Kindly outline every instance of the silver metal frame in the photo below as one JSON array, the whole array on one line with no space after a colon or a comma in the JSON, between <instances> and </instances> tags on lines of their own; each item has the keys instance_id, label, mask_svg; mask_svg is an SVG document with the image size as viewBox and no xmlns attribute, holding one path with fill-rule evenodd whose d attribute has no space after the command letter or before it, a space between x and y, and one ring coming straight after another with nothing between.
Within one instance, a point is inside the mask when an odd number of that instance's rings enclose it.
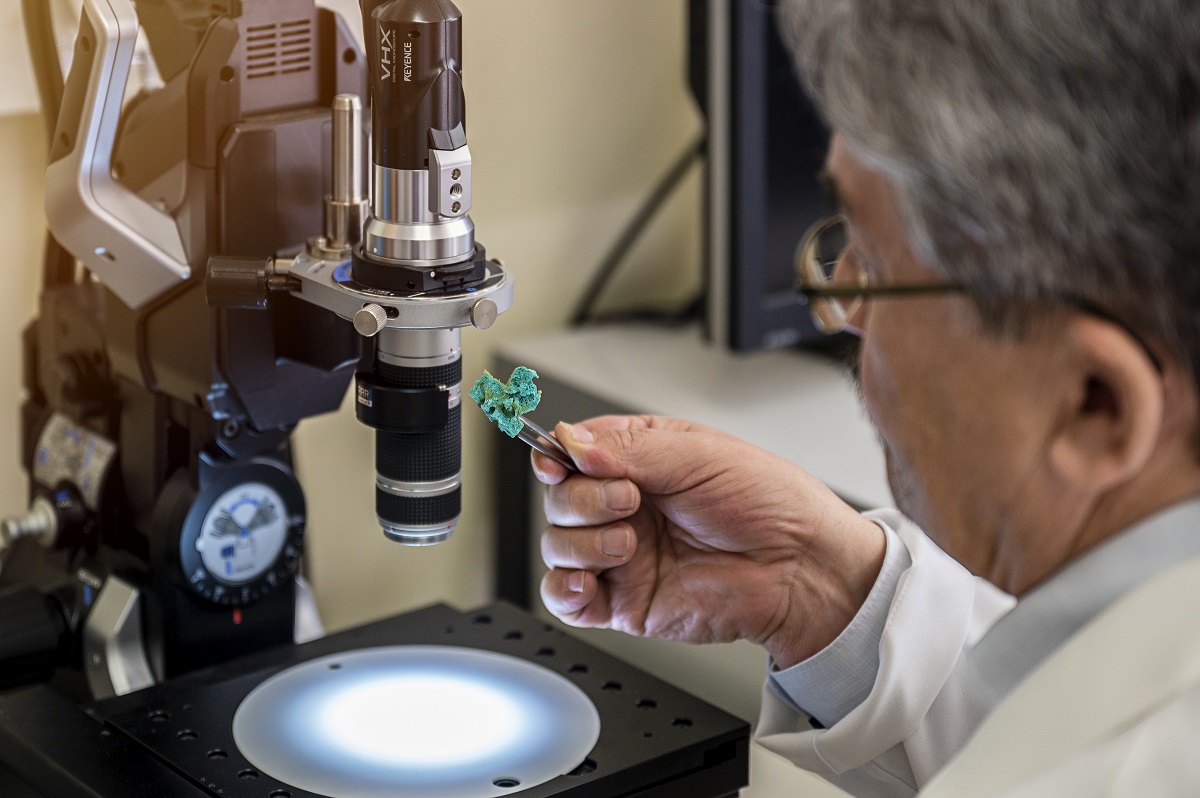
<instances>
[{"instance_id":1,"label":"silver metal frame","mask_svg":"<svg viewBox=\"0 0 1200 798\"><path fill-rule=\"evenodd\" d=\"M287 268L287 273L301 282L297 293L301 298L330 310L348 321L353 321L355 314L368 303L395 309L396 315L387 317L384 329L430 329L473 326L472 311L477 303L487 300L495 304L497 313L502 313L512 306L514 282L511 272L493 262L488 264L488 275L478 288L460 295L416 296L400 296L377 290L357 287L338 281L336 274L342 263L301 254ZM287 265L279 262L277 268Z\"/></svg>"},{"instance_id":2,"label":"silver metal frame","mask_svg":"<svg viewBox=\"0 0 1200 798\"><path fill-rule=\"evenodd\" d=\"M97 36L89 46L92 57L88 82L77 129L66 134L75 137L70 153L47 166L44 211L54 237L130 307L138 308L189 277L191 273L181 235L173 218L119 184L112 176L112 152L138 33L138 20L130 0L85 0L83 9ZM73 69L84 69L90 65L76 63Z\"/></svg>"},{"instance_id":3,"label":"silver metal frame","mask_svg":"<svg viewBox=\"0 0 1200 798\"><path fill-rule=\"evenodd\" d=\"M86 621L83 638L84 670L89 687L94 697L98 699L127 694L154 684L155 680L145 653L141 617L141 596L138 590L116 576L110 576L103 584Z\"/></svg>"},{"instance_id":4,"label":"silver metal frame","mask_svg":"<svg viewBox=\"0 0 1200 798\"><path fill-rule=\"evenodd\" d=\"M429 209L434 213L449 217L466 214L471 208L472 200L472 164L470 152L467 144L454 150L446 151L431 149L429 153Z\"/></svg>"}]
</instances>

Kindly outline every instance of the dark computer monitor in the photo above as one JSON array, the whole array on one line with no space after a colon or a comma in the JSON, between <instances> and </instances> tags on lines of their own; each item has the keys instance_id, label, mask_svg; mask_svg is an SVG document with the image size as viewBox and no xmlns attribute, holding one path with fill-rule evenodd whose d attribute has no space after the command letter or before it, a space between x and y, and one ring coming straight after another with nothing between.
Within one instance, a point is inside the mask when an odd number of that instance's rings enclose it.
<instances>
[{"instance_id":1,"label":"dark computer monitor","mask_svg":"<svg viewBox=\"0 0 1200 798\"><path fill-rule=\"evenodd\" d=\"M793 262L797 243L811 223L832 211L817 181L828 142L828 132L798 84L790 57L776 28L776 0L689 0L689 79L707 121L708 149L705 212L707 279L706 327L712 340L735 350L752 350L819 342L825 337L813 328L803 300L793 292Z\"/></svg>"}]
</instances>

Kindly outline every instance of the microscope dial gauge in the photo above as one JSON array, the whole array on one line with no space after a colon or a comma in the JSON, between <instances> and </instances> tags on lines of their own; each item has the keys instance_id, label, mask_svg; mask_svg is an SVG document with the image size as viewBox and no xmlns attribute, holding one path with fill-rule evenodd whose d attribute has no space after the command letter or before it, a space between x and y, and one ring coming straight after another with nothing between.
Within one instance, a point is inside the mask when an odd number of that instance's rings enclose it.
<instances>
[{"instance_id":1,"label":"microscope dial gauge","mask_svg":"<svg viewBox=\"0 0 1200 798\"><path fill-rule=\"evenodd\" d=\"M200 492L188 513L180 539L180 563L186 584L203 598L220 605L242 605L252 602L285 580L293 578L300 551L304 522L303 497L292 475L277 466L257 463L221 473Z\"/></svg>"},{"instance_id":2,"label":"microscope dial gauge","mask_svg":"<svg viewBox=\"0 0 1200 798\"><path fill-rule=\"evenodd\" d=\"M223 584L234 586L245 584L261 576L276 560L286 541L287 528L283 502L276 490L262 483L246 483L223 493L209 510L203 521L200 535L194 544L208 572Z\"/></svg>"}]
</instances>

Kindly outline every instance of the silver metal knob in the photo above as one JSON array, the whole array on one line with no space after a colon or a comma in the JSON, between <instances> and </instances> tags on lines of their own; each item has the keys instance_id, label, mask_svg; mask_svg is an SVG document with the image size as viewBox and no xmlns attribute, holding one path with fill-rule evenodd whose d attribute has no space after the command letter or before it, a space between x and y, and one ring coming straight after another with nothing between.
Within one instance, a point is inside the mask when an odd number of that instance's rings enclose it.
<instances>
[{"instance_id":1,"label":"silver metal knob","mask_svg":"<svg viewBox=\"0 0 1200 798\"><path fill-rule=\"evenodd\" d=\"M53 506L47 499L39 496L33 500L28 511L22 516L4 519L0 524L0 549L13 545L18 539L33 537L43 546L48 548L54 545L58 532L58 522Z\"/></svg>"},{"instance_id":2,"label":"silver metal knob","mask_svg":"<svg viewBox=\"0 0 1200 798\"><path fill-rule=\"evenodd\" d=\"M470 318L472 325L479 329L489 329L495 322L498 315L498 310L495 302L490 299L484 298L475 303L471 308L470 313Z\"/></svg>"},{"instance_id":3,"label":"silver metal knob","mask_svg":"<svg viewBox=\"0 0 1200 798\"><path fill-rule=\"evenodd\" d=\"M353 326L358 333L365 337L371 337L377 334L385 328L388 316L386 310L381 306L372 303L365 306L356 312L353 318Z\"/></svg>"}]
</instances>

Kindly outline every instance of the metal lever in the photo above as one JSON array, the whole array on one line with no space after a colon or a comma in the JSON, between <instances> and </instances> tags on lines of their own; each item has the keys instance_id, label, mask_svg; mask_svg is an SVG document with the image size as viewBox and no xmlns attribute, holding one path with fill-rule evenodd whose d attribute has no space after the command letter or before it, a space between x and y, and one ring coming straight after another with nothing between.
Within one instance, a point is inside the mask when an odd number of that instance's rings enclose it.
<instances>
[{"instance_id":1,"label":"metal lever","mask_svg":"<svg viewBox=\"0 0 1200 798\"><path fill-rule=\"evenodd\" d=\"M56 239L129 307L139 308L192 274L175 220L118 183L112 176L112 152L138 33L138 20L130 0L85 0L72 68L66 83L46 176L45 209L48 225Z\"/></svg>"}]
</instances>

